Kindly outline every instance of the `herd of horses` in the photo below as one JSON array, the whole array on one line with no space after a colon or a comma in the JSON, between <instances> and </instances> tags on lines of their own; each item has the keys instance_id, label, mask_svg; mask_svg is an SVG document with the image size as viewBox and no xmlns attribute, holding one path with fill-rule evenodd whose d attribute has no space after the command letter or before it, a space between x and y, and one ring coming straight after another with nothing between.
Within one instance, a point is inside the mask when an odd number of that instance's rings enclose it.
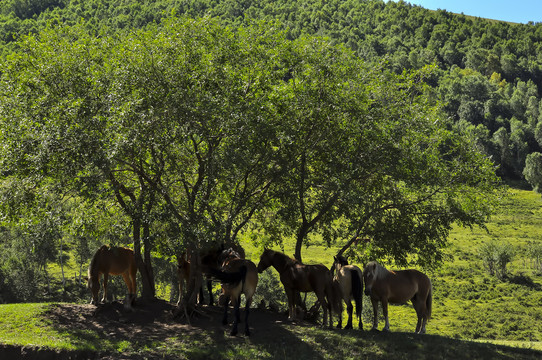
<instances>
[{"instance_id":1,"label":"herd of horses","mask_svg":"<svg viewBox=\"0 0 542 360\"><path fill-rule=\"evenodd\" d=\"M234 316L231 335L237 335L240 318L241 295L244 295L246 303L244 313L245 335L250 335L248 318L252 301L258 282L258 274L272 266L278 273L288 300L288 319L292 321L297 317L296 307L300 292L314 292L317 298L317 305L323 308L323 326L333 327L332 314L338 315L338 328L342 327L343 302L346 304L348 319L345 329L353 328L353 317L354 301L359 328L363 329L362 318L362 300L363 288L371 301L373 309L373 331L378 327L378 304L381 303L385 322L384 331L389 331L388 304L403 304L411 301L418 317L415 332L423 334L426 330L426 325L431 315L432 305L432 285L427 275L415 269L391 271L374 261L369 262L362 271L358 266L349 264L343 256L335 256L331 270L321 264L312 265L304 264L280 252L267 249L261 254L258 265L244 257L244 251L220 248L210 251L201 258L202 268L208 278L218 279L221 283L224 296L230 299ZM98 296L100 288L100 276L104 277L102 303L107 299L107 283L108 275L122 275L128 289L128 294L124 305L131 309L136 295L136 276L137 268L133 251L127 248L104 246L98 249L91 261L88 271L88 286L92 294L92 304L98 304ZM190 265L185 256L178 256L179 292L181 297L183 290L183 280L189 279ZM225 326L228 322L229 302L225 300L223 322ZM213 295L209 280L208 285L209 294Z\"/></svg>"}]
</instances>

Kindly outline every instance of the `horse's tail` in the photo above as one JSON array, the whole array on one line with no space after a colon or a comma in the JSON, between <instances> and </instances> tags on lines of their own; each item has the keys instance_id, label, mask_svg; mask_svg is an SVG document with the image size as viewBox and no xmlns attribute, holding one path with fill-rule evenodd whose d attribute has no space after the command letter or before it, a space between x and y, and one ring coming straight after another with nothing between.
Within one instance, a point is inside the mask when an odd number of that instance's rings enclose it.
<instances>
[{"instance_id":1,"label":"horse's tail","mask_svg":"<svg viewBox=\"0 0 542 360\"><path fill-rule=\"evenodd\" d=\"M432 308L432 285L430 281L429 286L430 286L429 289L428 295L426 301L427 316L427 320L429 320L431 318Z\"/></svg>"},{"instance_id":2,"label":"horse's tail","mask_svg":"<svg viewBox=\"0 0 542 360\"><path fill-rule=\"evenodd\" d=\"M245 280L247 272L247 265L242 265L238 271L232 272L228 272L212 268L210 270L211 275L219 280L224 283L234 284Z\"/></svg>"},{"instance_id":3,"label":"horse's tail","mask_svg":"<svg viewBox=\"0 0 542 360\"><path fill-rule=\"evenodd\" d=\"M356 314L358 318L360 318L362 310L362 306L363 286L362 279L359 274L360 273L356 270L352 270L351 272L352 290L352 294L355 302L356 308Z\"/></svg>"}]
</instances>

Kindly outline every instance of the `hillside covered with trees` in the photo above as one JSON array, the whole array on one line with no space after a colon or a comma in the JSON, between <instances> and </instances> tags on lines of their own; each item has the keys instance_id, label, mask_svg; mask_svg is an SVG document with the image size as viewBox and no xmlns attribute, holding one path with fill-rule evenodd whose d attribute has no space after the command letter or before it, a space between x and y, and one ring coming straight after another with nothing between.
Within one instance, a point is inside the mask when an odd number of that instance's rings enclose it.
<instances>
[{"instance_id":1,"label":"hillside covered with trees","mask_svg":"<svg viewBox=\"0 0 542 360\"><path fill-rule=\"evenodd\" d=\"M535 189L542 180L542 124L542 106L539 95L542 84L542 24L514 24L469 17L441 11L430 11L403 1L385 3L380 0L356 1L265 1L184 1L168 0L146 1L94 0L8 0L2 7L0 17L0 38L4 55L13 49L13 40L22 34L38 31L48 24L74 24L84 20L86 25L94 30L139 28L174 13L195 17L207 15L220 18L224 23L238 25L249 19L278 20L288 33L288 38L293 39L303 34L314 34L328 37L335 43L345 44L364 60L377 63L385 62L387 67L398 73L406 69L418 69L429 64L436 64L439 70L432 75L433 96L443 102L445 110L459 131L472 133L477 137L478 145L499 165L498 174L506 180L527 180Z\"/></svg>"}]
</instances>

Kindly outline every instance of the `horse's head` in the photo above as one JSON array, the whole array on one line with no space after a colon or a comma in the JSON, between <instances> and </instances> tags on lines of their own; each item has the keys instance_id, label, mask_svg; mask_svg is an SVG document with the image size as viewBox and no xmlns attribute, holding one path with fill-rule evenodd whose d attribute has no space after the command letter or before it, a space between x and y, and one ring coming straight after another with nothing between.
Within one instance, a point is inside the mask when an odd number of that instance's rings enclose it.
<instances>
[{"instance_id":1,"label":"horse's head","mask_svg":"<svg viewBox=\"0 0 542 360\"><path fill-rule=\"evenodd\" d=\"M260 260L257 267L258 273L261 273L271 266L272 264L273 251L266 248L260 257Z\"/></svg>"},{"instance_id":2,"label":"horse's head","mask_svg":"<svg viewBox=\"0 0 542 360\"><path fill-rule=\"evenodd\" d=\"M90 269L89 269L87 282L87 286L90 290L92 295L91 304L95 305L98 304L98 297L100 286L99 280L99 276L92 276Z\"/></svg>"},{"instance_id":3,"label":"horse's head","mask_svg":"<svg viewBox=\"0 0 542 360\"><path fill-rule=\"evenodd\" d=\"M368 263L364 269L363 274L363 278L365 286L365 294L370 297L372 288L377 277L378 264L374 261L372 261Z\"/></svg>"},{"instance_id":4,"label":"horse's head","mask_svg":"<svg viewBox=\"0 0 542 360\"><path fill-rule=\"evenodd\" d=\"M336 255L338 256L334 256L334 259L333 268L338 271L341 268L349 264L347 260L344 256L340 255Z\"/></svg>"},{"instance_id":5,"label":"horse's head","mask_svg":"<svg viewBox=\"0 0 542 360\"><path fill-rule=\"evenodd\" d=\"M236 251L232 248L228 248L228 249L221 251L223 252L219 255L218 260L219 265L223 267L229 263L232 259L240 259L241 255Z\"/></svg>"}]
</instances>

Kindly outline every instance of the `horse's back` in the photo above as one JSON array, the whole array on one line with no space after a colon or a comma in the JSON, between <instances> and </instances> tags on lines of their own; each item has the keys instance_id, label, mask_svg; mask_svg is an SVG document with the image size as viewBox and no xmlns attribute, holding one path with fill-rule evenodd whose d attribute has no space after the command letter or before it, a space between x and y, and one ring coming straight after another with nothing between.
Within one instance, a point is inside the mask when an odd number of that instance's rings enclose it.
<instances>
[{"instance_id":1,"label":"horse's back","mask_svg":"<svg viewBox=\"0 0 542 360\"><path fill-rule=\"evenodd\" d=\"M252 297L256 289L258 281L258 273L256 265L251 261L247 259L235 258L237 259L232 259L224 266L223 270L227 272L235 272L240 271L241 267L246 266L246 273L244 281L240 283L231 286L230 289L232 292L235 289L244 293L246 297Z\"/></svg>"},{"instance_id":2,"label":"horse's back","mask_svg":"<svg viewBox=\"0 0 542 360\"><path fill-rule=\"evenodd\" d=\"M341 287L344 296L349 297L352 292L353 282L354 273L357 274L357 278L362 287L362 281L363 277L362 272L360 268L354 265L344 265L337 271L336 278Z\"/></svg>"},{"instance_id":3,"label":"horse's back","mask_svg":"<svg viewBox=\"0 0 542 360\"><path fill-rule=\"evenodd\" d=\"M409 269L405 270L397 271L397 273L401 273L409 282L414 283L419 287L427 288L431 286L431 282L428 276L424 273L415 269Z\"/></svg>"},{"instance_id":4,"label":"horse's back","mask_svg":"<svg viewBox=\"0 0 542 360\"><path fill-rule=\"evenodd\" d=\"M387 278L387 282L384 282L384 286L387 287L388 296L388 300L393 303L403 303L410 300L419 293L426 297L431 287L431 281L426 274L414 269L408 269L406 270L399 270L390 272L392 275Z\"/></svg>"},{"instance_id":5,"label":"horse's back","mask_svg":"<svg viewBox=\"0 0 542 360\"><path fill-rule=\"evenodd\" d=\"M135 273L136 269L134 253L132 249L121 247L115 248L110 248L102 260L108 264L108 272L113 275L118 275L128 271Z\"/></svg>"}]
</instances>

